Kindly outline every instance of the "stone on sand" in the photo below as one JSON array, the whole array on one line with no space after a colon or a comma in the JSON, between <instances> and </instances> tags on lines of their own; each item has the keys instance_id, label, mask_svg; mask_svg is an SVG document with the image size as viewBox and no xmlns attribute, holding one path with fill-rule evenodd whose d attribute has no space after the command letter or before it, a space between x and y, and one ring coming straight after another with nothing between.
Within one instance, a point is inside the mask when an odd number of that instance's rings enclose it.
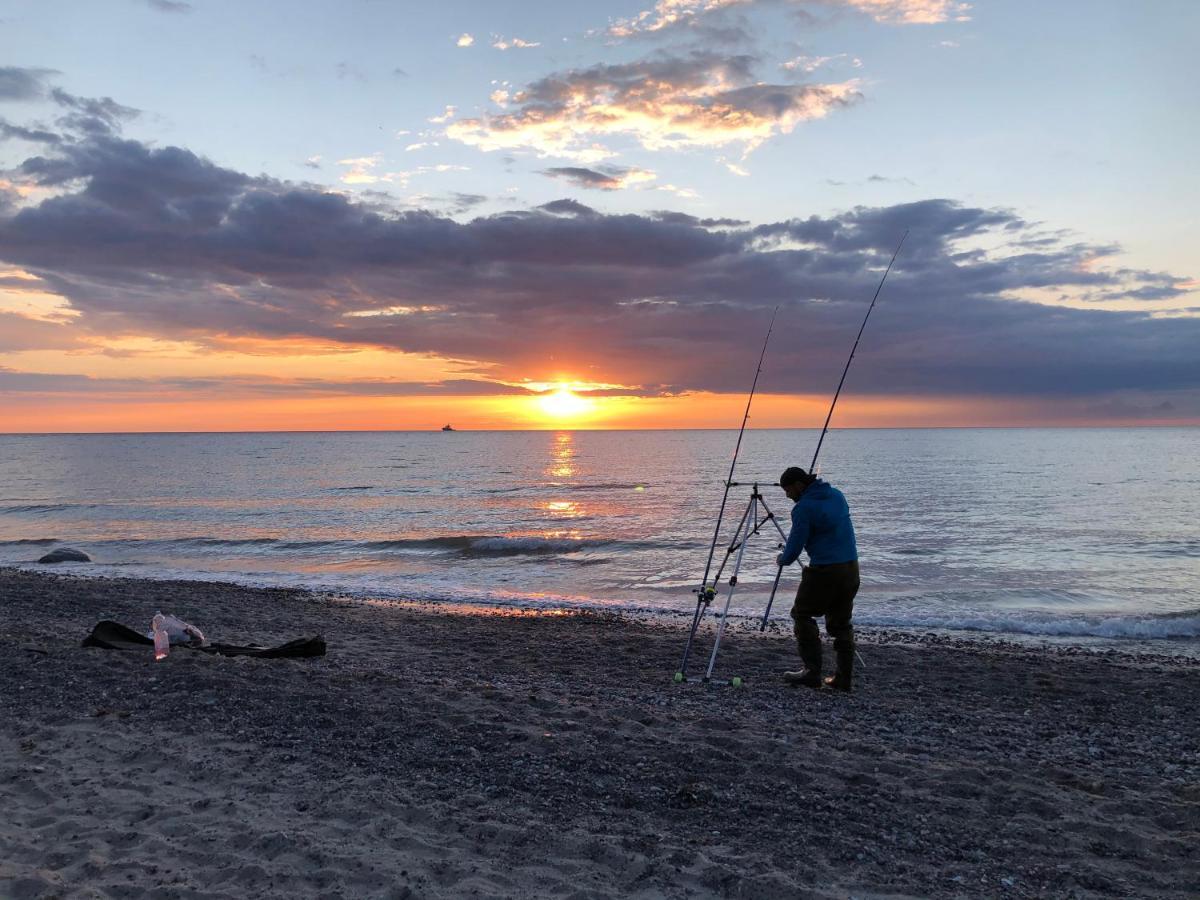
<instances>
[{"instance_id":1,"label":"stone on sand","mask_svg":"<svg viewBox=\"0 0 1200 900\"><path fill-rule=\"evenodd\" d=\"M55 563L69 561L87 562L91 561L89 556L85 553L76 549L62 547L64 548L57 548L41 557L38 561L40 563Z\"/></svg>"}]
</instances>

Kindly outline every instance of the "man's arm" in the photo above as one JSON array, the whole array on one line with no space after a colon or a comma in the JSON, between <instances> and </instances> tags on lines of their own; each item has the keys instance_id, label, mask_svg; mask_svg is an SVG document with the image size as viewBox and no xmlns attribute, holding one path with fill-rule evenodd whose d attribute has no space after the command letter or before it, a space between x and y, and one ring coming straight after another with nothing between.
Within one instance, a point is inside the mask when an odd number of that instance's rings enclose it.
<instances>
[{"instance_id":1,"label":"man's arm","mask_svg":"<svg viewBox=\"0 0 1200 900\"><path fill-rule=\"evenodd\" d=\"M791 515L792 521L792 527L787 541L782 553L777 558L778 565L783 566L789 565L797 560L806 542L809 530L807 518L798 502L793 507Z\"/></svg>"}]
</instances>

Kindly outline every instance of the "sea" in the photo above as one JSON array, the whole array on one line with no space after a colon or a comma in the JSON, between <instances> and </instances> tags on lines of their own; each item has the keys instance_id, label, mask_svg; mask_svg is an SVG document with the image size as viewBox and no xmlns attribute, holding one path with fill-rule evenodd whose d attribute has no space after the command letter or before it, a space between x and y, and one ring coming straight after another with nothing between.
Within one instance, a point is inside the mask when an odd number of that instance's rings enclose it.
<instances>
[{"instance_id":1,"label":"sea","mask_svg":"<svg viewBox=\"0 0 1200 900\"><path fill-rule=\"evenodd\" d=\"M198 579L305 588L347 597L545 609L594 608L691 620L714 537L718 539L709 581L720 571L719 592L706 617L729 607L730 620L751 623L765 614L777 570L774 562L792 505L774 482L787 465L808 466L819 434L811 430L747 430L719 529L718 520L737 433L723 430L599 431L526 431L0 435L0 565L47 570L36 560L58 546L83 550L93 562L56 564L54 572L163 579ZM818 472L849 499L858 537L863 583L854 608L858 626L1002 639L1113 646L1200 656L1200 428L1031 428L1027 429L833 429L824 440ZM770 616L785 625L800 570L786 568ZM747 512L760 527L746 535L744 554L726 552Z\"/></svg>"}]
</instances>

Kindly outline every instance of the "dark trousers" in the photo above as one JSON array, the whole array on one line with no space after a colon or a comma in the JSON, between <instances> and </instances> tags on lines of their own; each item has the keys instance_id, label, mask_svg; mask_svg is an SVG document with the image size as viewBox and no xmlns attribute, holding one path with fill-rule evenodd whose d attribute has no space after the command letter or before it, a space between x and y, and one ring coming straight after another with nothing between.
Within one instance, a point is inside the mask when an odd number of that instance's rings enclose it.
<instances>
[{"instance_id":1,"label":"dark trousers","mask_svg":"<svg viewBox=\"0 0 1200 900\"><path fill-rule=\"evenodd\" d=\"M811 668L819 669L821 649L820 634L815 618L823 616L827 633L834 639L834 651L850 653L854 650L854 633L852 624L853 602L860 585L858 561L826 566L804 566L791 615L795 624L795 632L801 658Z\"/></svg>"}]
</instances>

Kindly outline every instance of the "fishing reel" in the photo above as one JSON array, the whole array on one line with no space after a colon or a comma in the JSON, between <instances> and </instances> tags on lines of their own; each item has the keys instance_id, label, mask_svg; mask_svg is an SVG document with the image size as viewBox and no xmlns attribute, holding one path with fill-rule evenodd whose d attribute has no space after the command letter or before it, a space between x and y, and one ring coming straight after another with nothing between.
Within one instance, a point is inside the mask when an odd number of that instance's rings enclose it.
<instances>
[{"instance_id":1,"label":"fishing reel","mask_svg":"<svg viewBox=\"0 0 1200 900\"><path fill-rule=\"evenodd\" d=\"M706 606L712 602L716 596L716 584L698 589L694 589L693 593L697 594L699 602Z\"/></svg>"}]
</instances>

